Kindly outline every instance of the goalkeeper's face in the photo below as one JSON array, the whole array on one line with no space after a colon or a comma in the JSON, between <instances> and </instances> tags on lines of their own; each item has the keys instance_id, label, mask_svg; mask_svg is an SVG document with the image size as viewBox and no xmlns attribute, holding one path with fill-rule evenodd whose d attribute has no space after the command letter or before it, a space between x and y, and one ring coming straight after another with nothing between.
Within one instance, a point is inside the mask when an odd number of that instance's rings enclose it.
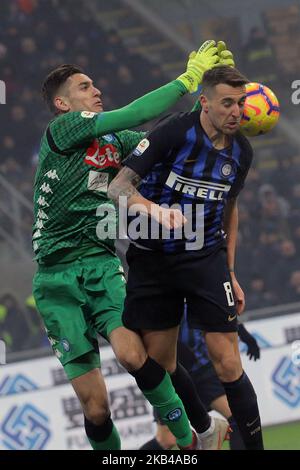
<instances>
[{"instance_id":1,"label":"goalkeeper's face","mask_svg":"<svg viewBox=\"0 0 300 470\"><path fill-rule=\"evenodd\" d=\"M79 73L76 73L69 77L65 83L61 88L55 98L55 104L62 112L77 111L86 111L99 113L103 111L103 107L101 99L101 91L95 87L92 80L87 75Z\"/></svg>"},{"instance_id":2,"label":"goalkeeper's face","mask_svg":"<svg viewBox=\"0 0 300 470\"><path fill-rule=\"evenodd\" d=\"M217 132L221 132L226 135L233 135L239 128L239 126L243 113L246 96L246 91L244 86L235 87L225 84L218 84L208 92L206 96L202 96L201 99L202 109L207 116L210 124Z\"/></svg>"}]
</instances>

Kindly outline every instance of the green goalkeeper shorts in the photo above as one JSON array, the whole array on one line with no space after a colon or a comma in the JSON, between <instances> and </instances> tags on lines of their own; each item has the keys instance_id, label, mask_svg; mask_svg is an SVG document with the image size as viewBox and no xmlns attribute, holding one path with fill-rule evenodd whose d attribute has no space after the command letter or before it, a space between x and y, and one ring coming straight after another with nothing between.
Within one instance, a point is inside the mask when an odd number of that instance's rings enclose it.
<instances>
[{"instance_id":1,"label":"green goalkeeper shorts","mask_svg":"<svg viewBox=\"0 0 300 470\"><path fill-rule=\"evenodd\" d=\"M33 292L37 308L43 319L48 337L54 352L62 364L69 379L72 379L100 366L99 350L96 335L98 333L107 339L113 330L124 325L121 319L125 295L125 280L122 267L119 258L107 253L84 257L79 257L76 261L48 266L39 266L33 281Z\"/></svg>"}]
</instances>

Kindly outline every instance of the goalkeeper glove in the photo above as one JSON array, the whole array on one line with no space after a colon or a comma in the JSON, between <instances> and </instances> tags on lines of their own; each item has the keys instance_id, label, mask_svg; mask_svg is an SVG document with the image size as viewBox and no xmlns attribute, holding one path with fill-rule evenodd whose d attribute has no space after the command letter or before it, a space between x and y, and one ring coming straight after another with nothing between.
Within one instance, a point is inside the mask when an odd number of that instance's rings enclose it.
<instances>
[{"instance_id":1,"label":"goalkeeper glove","mask_svg":"<svg viewBox=\"0 0 300 470\"><path fill-rule=\"evenodd\" d=\"M235 66L234 60L232 52L226 49L226 43L222 41L218 41L217 45L217 49L219 58L219 62L218 65L225 65L233 67Z\"/></svg>"},{"instance_id":2,"label":"goalkeeper glove","mask_svg":"<svg viewBox=\"0 0 300 470\"><path fill-rule=\"evenodd\" d=\"M201 83L204 72L215 66L219 63L219 59L218 50L215 41L211 40L206 40L201 46L198 51L194 51L189 55L189 59L187 64L187 68L186 72L181 75L177 78L185 87L190 93L196 92L200 83Z\"/></svg>"}]
</instances>

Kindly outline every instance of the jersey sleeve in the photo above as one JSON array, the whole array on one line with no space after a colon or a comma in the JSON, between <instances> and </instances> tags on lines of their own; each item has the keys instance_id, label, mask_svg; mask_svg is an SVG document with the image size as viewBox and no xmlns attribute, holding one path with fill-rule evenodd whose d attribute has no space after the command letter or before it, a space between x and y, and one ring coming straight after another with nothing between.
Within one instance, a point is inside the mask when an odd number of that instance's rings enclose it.
<instances>
[{"instance_id":1,"label":"jersey sleeve","mask_svg":"<svg viewBox=\"0 0 300 470\"><path fill-rule=\"evenodd\" d=\"M147 137L143 139L123 163L126 166L130 168L138 174L141 178L145 177L156 163L165 161L167 156L171 153L173 149L179 146L181 141L181 131L180 116L176 115L163 120Z\"/></svg>"},{"instance_id":2,"label":"jersey sleeve","mask_svg":"<svg viewBox=\"0 0 300 470\"><path fill-rule=\"evenodd\" d=\"M146 132L138 132L126 130L116 133L115 135L117 139L118 140L122 150L121 155L121 159L123 160L135 149L138 144L147 134Z\"/></svg>"},{"instance_id":3,"label":"jersey sleeve","mask_svg":"<svg viewBox=\"0 0 300 470\"><path fill-rule=\"evenodd\" d=\"M236 198L244 186L246 178L252 162L253 158L253 150L250 144L246 138L240 134L237 139L239 144L241 148L241 164L238 170L237 176L235 181L230 190L228 196L230 198Z\"/></svg>"},{"instance_id":4,"label":"jersey sleeve","mask_svg":"<svg viewBox=\"0 0 300 470\"><path fill-rule=\"evenodd\" d=\"M78 112L70 112L60 116L51 122L46 133L49 146L58 153L69 153L91 141L95 138L110 133L138 126L157 117L168 109L173 105L186 93L186 89L179 81L175 80L145 95L122 108L108 112L96 113L86 111Z\"/></svg>"},{"instance_id":5,"label":"jersey sleeve","mask_svg":"<svg viewBox=\"0 0 300 470\"><path fill-rule=\"evenodd\" d=\"M97 113L84 111L82 112L69 112L61 115L51 122L46 131L46 136L50 149L57 153L66 154L71 153L91 142L95 137L95 132Z\"/></svg>"}]
</instances>

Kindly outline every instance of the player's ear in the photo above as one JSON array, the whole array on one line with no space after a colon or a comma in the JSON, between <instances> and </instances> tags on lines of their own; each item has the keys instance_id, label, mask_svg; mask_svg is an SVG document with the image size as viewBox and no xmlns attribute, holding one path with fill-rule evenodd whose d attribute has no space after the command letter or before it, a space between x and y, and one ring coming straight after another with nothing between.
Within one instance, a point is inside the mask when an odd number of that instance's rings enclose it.
<instances>
[{"instance_id":1,"label":"player's ear","mask_svg":"<svg viewBox=\"0 0 300 470\"><path fill-rule=\"evenodd\" d=\"M206 113L208 112L208 101L206 96L202 94L201 93L199 100L203 111Z\"/></svg>"},{"instance_id":2,"label":"player's ear","mask_svg":"<svg viewBox=\"0 0 300 470\"><path fill-rule=\"evenodd\" d=\"M66 100L62 97L60 96L56 96L53 101L54 103L55 108L63 112L68 112L70 109L70 107Z\"/></svg>"}]
</instances>

